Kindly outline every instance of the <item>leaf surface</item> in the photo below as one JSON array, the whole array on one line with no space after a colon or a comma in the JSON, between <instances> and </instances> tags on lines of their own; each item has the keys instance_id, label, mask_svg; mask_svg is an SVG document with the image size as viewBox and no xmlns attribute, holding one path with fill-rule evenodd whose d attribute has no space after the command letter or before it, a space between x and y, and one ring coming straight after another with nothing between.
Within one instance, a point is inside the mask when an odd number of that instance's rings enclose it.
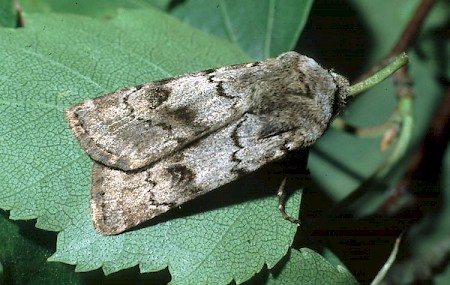
<instances>
[{"instance_id":1,"label":"leaf surface","mask_svg":"<svg viewBox=\"0 0 450 285\"><path fill-rule=\"evenodd\" d=\"M181 19L185 22L200 29L228 40L246 52L254 58L260 60L267 58L276 56L285 51L294 49L296 43L299 35L305 24L313 1L309 0L277 0L259 1L257 6L253 1L227 0L217 0L209 1L195 0L193 1L184 1L169 10L173 15Z\"/></svg>"},{"instance_id":2,"label":"leaf surface","mask_svg":"<svg viewBox=\"0 0 450 285\"><path fill-rule=\"evenodd\" d=\"M272 274L268 280L267 285L290 284L295 285L298 284L334 284L338 285L340 284L344 285L359 284L347 269L339 265L335 267L319 254L308 248L301 248L299 251L294 249L290 251L289 259L281 271L276 276Z\"/></svg>"},{"instance_id":3,"label":"leaf surface","mask_svg":"<svg viewBox=\"0 0 450 285\"><path fill-rule=\"evenodd\" d=\"M36 227L59 232L56 253L49 259L76 265L76 271L90 271L101 267L106 274L139 265L141 272L154 272L168 267L174 284L200 284L204 283L225 284L234 280L242 282L250 278L264 266L273 267L286 253L296 231L296 227L282 219L277 208L276 190L281 177L255 173L263 178L248 177L239 182L228 185L187 205L170 216L163 217L153 224L116 236L107 237L97 233L93 228L89 210L90 180L92 163L87 155L82 151L70 132L63 111L75 103L128 86L188 72L252 60L231 44L193 29L163 13L152 10L119 11L117 18L104 22L82 16L29 14L26 30L0 30L0 59L3 65L0 75L0 108L1 182L0 207L10 211L10 219L37 219ZM289 210L293 215L298 214L299 193L289 203Z\"/></svg>"}]
</instances>

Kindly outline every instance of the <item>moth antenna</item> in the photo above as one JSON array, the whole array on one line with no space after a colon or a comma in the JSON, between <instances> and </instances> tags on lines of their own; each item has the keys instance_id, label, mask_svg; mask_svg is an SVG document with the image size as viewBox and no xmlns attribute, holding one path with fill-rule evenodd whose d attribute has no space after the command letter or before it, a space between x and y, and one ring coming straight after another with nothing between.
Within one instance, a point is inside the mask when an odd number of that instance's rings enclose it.
<instances>
[{"instance_id":1,"label":"moth antenna","mask_svg":"<svg viewBox=\"0 0 450 285\"><path fill-rule=\"evenodd\" d=\"M286 182L286 176L281 183L277 193L278 199L278 208L281 213L282 217L286 220L292 223L297 225L299 228L301 224L301 221L287 214L285 208L285 196L286 194L284 190Z\"/></svg>"}]
</instances>

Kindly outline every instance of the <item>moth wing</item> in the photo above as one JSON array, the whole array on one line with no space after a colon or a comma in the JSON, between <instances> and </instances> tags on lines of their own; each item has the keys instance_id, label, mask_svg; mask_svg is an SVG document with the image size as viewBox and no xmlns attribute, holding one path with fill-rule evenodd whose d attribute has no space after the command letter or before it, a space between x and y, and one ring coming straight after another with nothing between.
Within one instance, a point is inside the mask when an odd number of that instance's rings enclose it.
<instances>
[{"instance_id":1,"label":"moth wing","mask_svg":"<svg viewBox=\"0 0 450 285\"><path fill-rule=\"evenodd\" d=\"M71 130L83 148L94 160L111 167L124 170L134 170L145 166L179 149L201 137L213 132L237 118L247 109L241 98L232 96L236 93L228 89L230 96L221 96L219 85L228 80L228 72L241 68L238 66L221 70L208 73L204 72L189 74L136 87L131 88L93 99L87 100L70 108L66 113Z\"/></svg>"},{"instance_id":2,"label":"moth wing","mask_svg":"<svg viewBox=\"0 0 450 285\"><path fill-rule=\"evenodd\" d=\"M348 82L343 79L342 91L330 73L309 58L290 52L265 62L220 68L210 72L204 71L199 79L192 77L196 74L187 75L161 83L146 84L143 95L141 89L115 93L102 98L115 102L96 104L88 101L84 103L94 110L97 104L104 109L113 108L105 111L108 119L99 118L99 110L94 111L89 122L97 120L102 122L92 125L95 132L95 126L101 124L107 125L105 134L109 140L96 139L108 147L114 144L113 138L119 139L120 143L114 154L118 152L122 160L129 159L128 164L144 166L136 171L128 171L123 167L112 168L98 163L93 164L91 211L95 228L105 234L117 234L161 214L198 196L213 190L286 155L288 151L308 146L315 142L326 129L332 116L334 97L341 94L346 98ZM152 124L149 130L140 125L142 132L146 131L151 144L150 150L132 144L140 144L140 133L133 130L125 135L116 135L114 126L118 125L119 132L123 130L122 119L127 127L136 122L135 118ZM153 140L148 133L166 135ZM161 103L152 109L148 99ZM110 114L116 111L119 105L121 108L117 118ZM69 121L77 115L79 111L71 111ZM156 100L158 92L167 93L159 96L168 99ZM136 148L142 150L146 154L132 153ZM134 163L138 155L145 157L138 163ZM148 142L142 139L144 147L149 147ZM123 112L130 112L126 117L122 116ZM114 157L108 152L105 157ZM128 143L133 147L127 151ZM320 79L320 85L313 79ZM163 145L173 140L173 144ZM152 89L149 95L144 92ZM184 114L181 120L178 114ZM300 63L302 69L297 70Z\"/></svg>"},{"instance_id":3,"label":"moth wing","mask_svg":"<svg viewBox=\"0 0 450 285\"><path fill-rule=\"evenodd\" d=\"M298 145L302 143L303 138L291 131L267 138L261 139L259 135L259 130L265 122L256 116L247 114L235 122L187 147L156 162L145 168L133 172L114 169L95 162L92 177L91 204L91 212L95 228L104 234L111 235L120 233L157 216L190 200L237 179L244 174L251 172L274 160L282 158L287 152L286 144L293 140Z\"/></svg>"}]
</instances>

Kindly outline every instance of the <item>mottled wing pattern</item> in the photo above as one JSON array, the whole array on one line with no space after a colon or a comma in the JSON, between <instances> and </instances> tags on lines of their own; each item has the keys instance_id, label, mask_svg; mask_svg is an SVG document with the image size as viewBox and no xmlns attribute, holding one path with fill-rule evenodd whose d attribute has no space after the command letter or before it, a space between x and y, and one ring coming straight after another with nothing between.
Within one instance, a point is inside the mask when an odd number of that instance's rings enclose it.
<instances>
[{"instance_id":1,"label":"mottled wing pattern","mask_svg":"<svg viewBox=\"0 0 450 285\"><path fill-rule=\"evenodd\" d=\"M70 108L66 113L71 129L83 148L93 159L111 167L126 170L138 169L170 153L179 149L193 141L218 129L239 117L246 111L245 98L240 98L243 94L234 92L234 95L222 96L219 92L220 81L214 81L216 74L224 80L233 75L233 69L229 68L226 74L217 70L194 73L130 88L93 99L87 100Z\"/></svg>"},{"instance_id":2,"label":"mottled wing pattern","mask_svg":"<svg viewBox=\"0 0 450 285\"><path fill-rule=\"evenodd\" d=\"M321 136L331 121L345 106L350 83L343 77L320 67L314 60L293 51L265 61L231 66L180 76L135 87L83 102L68 110L67 115L71 129L83 148L93 159L91 210L95 227L104 234L118 234L207 192L219 187L286 155L287 151L309 146Z\"/></svg>"},{"instance_id":3,"label":"mottled wing pattern","mask_svg":"<svg viewBox=\"0 0 450 285\"><path fill-rule=\"evenodd\" d=\"M92 176L91 209L95 227L104 234L116 234L124 231L223 185L259 168L269 162L280 158L285 155L289 148L286 143L299 138L294 132L287 132L261 140L258 137L258 129L264 124L259 117L252 115L244 115L239 120L191 145L180 150L138 171L124 171L111 168L95 162Z\"/></svg>"}]
</instances>

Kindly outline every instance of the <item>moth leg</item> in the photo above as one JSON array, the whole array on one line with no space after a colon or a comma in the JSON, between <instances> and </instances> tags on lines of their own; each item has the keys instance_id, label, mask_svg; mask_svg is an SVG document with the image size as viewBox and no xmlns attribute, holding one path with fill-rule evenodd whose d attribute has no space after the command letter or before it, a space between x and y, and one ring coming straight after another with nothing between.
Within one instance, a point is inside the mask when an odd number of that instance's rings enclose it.
<instances>
[{"instance_id":1,"label":"moth leg","mask_svg":"<svg viewBox=\"0 0 450 285\"><path fill-rule=\"evenodd\" d=\"M280 186L277 193L278 199L278 208L281 213L282 217L286 220L292 223L297 225L299 227L301 224L300 220L293 217L292 217L286 213L285 206L285 194L286 194L284 190L286 182L286 178L284 178L280 185Z\"/></svg>"}]
</instances>

